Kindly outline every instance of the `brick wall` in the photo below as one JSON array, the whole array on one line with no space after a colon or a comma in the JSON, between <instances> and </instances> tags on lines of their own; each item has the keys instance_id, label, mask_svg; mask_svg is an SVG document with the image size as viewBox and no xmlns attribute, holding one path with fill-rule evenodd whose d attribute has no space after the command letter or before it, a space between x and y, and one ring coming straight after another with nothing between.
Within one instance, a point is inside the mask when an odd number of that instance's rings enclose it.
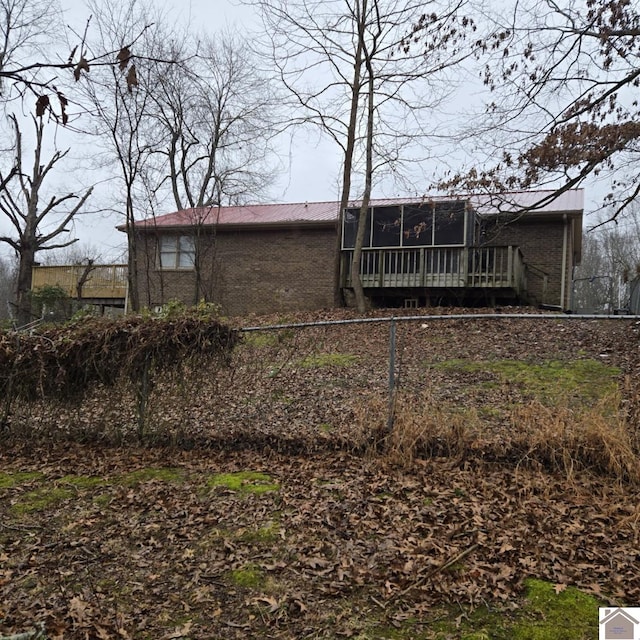
<instances>
[{"instance_id":1,"label":"brick wall","mask_svg":"<svg viewBox=\"0 0 640 640\"><path fill-rule=\"evenodd\" d=\"M202 299L219 303L226 315L295 311L328 308L333 305L333 263L335 248L335 228L317 228L301 227L286 230L260 230L220 231L200 241L200 282L194 270L159 270L157 263L157 239L154 234L141 234L138 249L138 270L142 305L152 307L175 298L191 305Z\"/></svg>"},{"instance_id":2,"label":"brick wall","mask_svg":"<svg viewBox=\"0 0 640 640\"><path fill-rule=\"evenodd\" d=\"M525 264L530 267L527 272L527 285L533 302L568 307L571 261L567 261L567 268L564 300L561 300L562 256L565 223L561 220L547 220L519 220L502 226L492 240L493 244L515 245L520 246ZM545 293L543 289L543 274L547 274L547 288ZM567 237L568 242L567 249L568 255L571 256L570 232Z\"/></svg>"},{"instance_id":3,"label":"brick wall","mask_svg":"<svg viewBox=\"0 0 640 640\"><path fill-rule=\"evenodd\" d=\"M171 271L157 269L157 239L154 233L141 234L138 243L138 269L141 305L152 307L173 299L181 300L187 304L194 304L202 299L219 303L226 315L235 315L320 309L333 307L333 263L336 237L334 227L317 228L302 226L292 229L218 231L200 241L201 254L200 282L194 270ZM565 223L561 219L538 219L532 220L521 219L507 224L501 224L491 234L489 244L520 246L527 269L527 281L532 303L569 307L572 261L568 258L563 301L561 297L562 256ZM572 257L572 232L567 234L567 256ZM546 290L544 283L545 273L547 278Z\"/></svg>"}]
</instances>

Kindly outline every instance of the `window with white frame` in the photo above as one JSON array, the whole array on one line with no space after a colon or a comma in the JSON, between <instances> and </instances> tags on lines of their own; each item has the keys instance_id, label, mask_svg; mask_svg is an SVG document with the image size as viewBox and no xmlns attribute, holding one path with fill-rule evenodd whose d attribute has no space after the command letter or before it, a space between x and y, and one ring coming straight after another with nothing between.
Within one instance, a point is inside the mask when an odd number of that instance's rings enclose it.
<instances>
[{"instance_id":1,"label":"window with white frame","mask_svg":"<svg viewBox=\"0 0 640 640\"><path fill-rule=\"evenodd\" d=\"M159 251L160 265L161 269L193 269L195 265L195 244L193 236L181 235L168 235L160 237Z\"/></svg>"}]
</instances>

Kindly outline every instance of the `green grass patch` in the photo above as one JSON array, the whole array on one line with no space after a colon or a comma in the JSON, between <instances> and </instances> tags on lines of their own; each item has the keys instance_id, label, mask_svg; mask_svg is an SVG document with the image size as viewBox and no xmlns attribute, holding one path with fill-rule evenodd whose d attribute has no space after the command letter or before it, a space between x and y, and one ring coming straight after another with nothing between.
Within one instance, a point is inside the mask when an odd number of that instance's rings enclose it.
<instances>
[{"instance_id":1,"label":"green grass patch","mask_svg":"<svg viewBox=\"0 0 640 640\"><path fill-rule=\"evenodd\" d=\"M11 507L11 511L17 515L22 515L46 509L72 497L77 494L74 490L54 485L49 487L44 487L25 493L18 502Z\"/></svg>"},{"instance_id":2,"label":"green grass patch","mask_svg":"<svg viewBox=\"0 0 640 640\"><path fill-rule=\"evenodd\" d=\"M263 332L257 331L255 332L247 332L243 334L243 344L253 348L259 349L276 346L281 343L280 334L272 332Z\"/></svg>"},{"instance_id":3,"label":"green grass patch","mask_svg":"<svg viewBox=\"0 0 640 640\"><path fill-rule=\"evenodd\" d=\"M105 480L99 477L91 476L68 475L48 482L46 486L41 486L31 491L24 493L10 509L16 515L21 515L45 509L77 495L79 491L93 488L105 484ZM45 479L45 475L41 473L19 473L15 474L0 474L0 487L15 486L26 482L37 481L41 482Z\"/></svg>"},{"instance_id":4,"label":"green grass patch","mask_svg":"<svg viewBox=\"0 0 640 640\"><path fill-rule=\"evenodd\" d=\"M103 493L93 497L93 502L97 505L101 507L105 507L112 503L113 497L110 493Z\"/></svg>"},{"instance_id":5,"label":"green grass patch","mask_svg":"<svg viewBox=\"0 0 640 640\"><path fill-rule=\"evenodd\" d=\"M39 472L20 472L10 473L0 472L0 489L12 488L17 485L26 484L44 478L44 474Z\"/></svg>"},{"instance_id":6,"label":"green grass patch","mask_svg":"<svg viewBox=\"0 0 640 640\"><path fill-rule=\"evenodd\" d=\"M332 353L320 353L307 356L299 364L304 368L340 367L347 367L353 365L358 361L358 357L352 354Z\"/></svg>"},{"instance_id":7,"label":"green grass patch","mask_svg":"<svg viewBox=\"0 0 640 640\"><path fill-rule=\"evenodd\" d=\"M56 480L57 484L65 485L70 485L79 489L88 489L107 484L107 483L103 478L95 476L86 476L68 475Z\"/></svg>"},{"instance_id":8,"label":"green grass patch","mask_svg":"<svg viewBox=\"0 0 640 640\"><path fill-rule=\"evenodd\" d=\"M570 586L557 591L554 584L542 580L530 578L525 581L526 593L520 609L512 612L501 612L483 607L473 612L461 626L460 633L461 640L541 640L589 640L598 636L598 608L603 604L592 596Z\"/></svg>"},{"instance_id":9,"label":"green grass patch","mask_svg":"<svg viewBox=\"0 0 640 640\"><path fill-rule=\"evenodd\" d=\"M256 529L247 529L241 532L237 537L238 541L251 544L271 544L281 539L280 534L280 527L278 523L274 522L269 522L263 526Z\"/></svg>"},{"instance_id":10,"label":"green grass patch","mask_svg":"<svg viewBox=\"0 0 640 640\"><path fill-rule=\"evenodd\" d=\"M236 586L248 589L260 589L265 583L265 576L261 569L256 564L248 564L240 568L232 571L229 574L230 581Z\"/></svg>"},{"instance_id":11,"label":"green grass patch","mask_svg":"<svg viewBox=\"0 0 640 640\"><path fill-rule=\"evenodd\" d=\"M595 598L571 586L557 592L554 584L536 579L525 580L526 592L519 609L498 610L494 608L480 607L462 616L460 608L434 610L432 618L409 618L399 625L391 627L370 620L356 637L362 640L386 639L407 640L450 640L454 638L461 640L590 640L598 637L598 608L604 605Z\"/></svg>"},{"instance_id":12,"label":"green grass patch","mask_svg":"<svg viewBox=\"0 0 640 640\"><path fill-rule=\"evenodd\" d=\"M218 474L214 475L208 478L206 483L208 488L222 487L242 493L251 493L260 494L268 492L278 491L280 487L267 473L245 471L241 472Z\"/></svg>"},{"instance_id":13,"label":"green grass patch","mask_svg":"<svg viewBox=\"0 0 640 640\"><path fill-rule=\"evenodd\" d=\"M180 470L173 468L144 468L119 476L117 480L117 484L128 486L134 486L141 483L152 481L156 481L172 483L182 482L183 476Z\"/></svg>"},{"instance_id":14,"label":"green grass patch","mask_svg":"<svg viewBox=\"0 0 640 640\"><path fill-rule=\"evenodd\" d=\"M530 579L525 582L527 589L525 612L527 619L519 621L513 626L512 640L587 640L598 636L598 608L603 605L596 598L573 587L569 587L557 593L553 584L538 579Z\"/></svg>"},{"instance_id":15,"label":"green grass patch","mask_svg":"<svg viewBox=\"0 0 640 640\"><path fill-rule=\"evenodd\" d=\"M495 375L501 384L511 383L519 386L543 402L556 401L562 397L573 396L589 402L595 402L616 393L618 387L616 378L621 374L619 368L606 365L593 359L582 359L566 362L552 360L541 363L533 363L516 360L475 361L463 360L451 360L430 365L434 369L455 372L479 373L483 372ZM492 386L491 381L482 381L481 386Z\"/></svg>"}]
</instances>

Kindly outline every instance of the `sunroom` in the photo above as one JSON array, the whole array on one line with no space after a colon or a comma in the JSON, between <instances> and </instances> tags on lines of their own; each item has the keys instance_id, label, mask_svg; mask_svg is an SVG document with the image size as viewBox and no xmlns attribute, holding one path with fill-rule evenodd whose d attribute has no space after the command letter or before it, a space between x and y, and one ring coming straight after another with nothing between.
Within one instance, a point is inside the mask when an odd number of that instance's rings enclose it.
<instances>
[{"instance_id":1,"label":"sunroom","mask_svg":"<svg viewBox=\"0 0 640 640\"><path fill-rule=\"evenodd\" d=\"M435 297L460 299L486 296L516 299L525 293L525 271L521 251L517 246L486 244L488 221L477 214L469 201L456 199L413 202L376 204L368 208L360 266L360 276L363 287L369 296L390 302L394 298L398 300L429 302ZM360 208L348 208L342 217L342 287L348 290L353 286L352 266Z\"/></svg>"}]
</instances>

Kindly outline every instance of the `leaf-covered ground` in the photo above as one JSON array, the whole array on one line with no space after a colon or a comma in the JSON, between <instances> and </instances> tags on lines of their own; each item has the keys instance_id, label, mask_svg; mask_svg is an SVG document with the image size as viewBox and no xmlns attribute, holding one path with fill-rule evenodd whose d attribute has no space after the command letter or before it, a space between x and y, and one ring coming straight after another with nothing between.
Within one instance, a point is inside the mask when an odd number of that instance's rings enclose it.
<instances>
[{"instance_id":1,"label":"leaf-covered ground","mask_svg":"<svg viewBox=\"0 0 640 640\"><path fill-rule=\"evenodd\" d=\"M605 418L615 423L624 410L632 444L635 434L638 325L632 321L560 321L498 319L401 323L398 328L397 372L400 391L419 403L424 419L455 414L456 431L474 430L457 450L440 432L430 440L432 458L415 449L407 461L375 448L367 424L386 425L389 327L377 324L247 334L229 370L216 375L198 372L178 399L162 405L171 381L158 382L156 404L161 446L120 445L91 431L106 422L125 438L128 406L107 407L99 394L82 408L40 407L17 415L0 453L0 635L25 631L44 621L50 638L361 638L592 638L597 627L597 603L640 605L640 490L637 484L606 474L591 451L576 470L512 443L520 415L532 430L531 412L569 412L601 403ZM525 595L528 578L545 579L560 600L575 587L595 597L590 618L556 636L548 627L549 613L528 610ZM497 611L501 622L497 627L486 616ZM613 390L620 396L614 409L608 405ZM400 427L408 405L397 406ZM85 444L63 439L83 433Z\"/></svg>"},{"instance_id":2,"label":"leaf-covered ground","mask_svg":"<svg viewBox=\"0 0 640 640\"><path fill-rule=\"evenodd\" d=\"M536 577L562 586L574 585L614 602L640 602L638 493L591 478L579 478L572 484L544 473L470 465L461 467L447 460L427 460L408 472L347 454L304 457L254 453L103 450L74 447L12 454L12 461L4 460L0 582L2 630L28 629L33 621L44 620L52 638L339 638L436 637L436 621L449 616L452 605L457 617L482 604L512 612L522 595L525 577ZM249 470L269 475L268 490L250 477L237 489L215 481L220 476ZM41 475L30 477L12 474L36 469Z\"/></svg>"}]
</instances>

